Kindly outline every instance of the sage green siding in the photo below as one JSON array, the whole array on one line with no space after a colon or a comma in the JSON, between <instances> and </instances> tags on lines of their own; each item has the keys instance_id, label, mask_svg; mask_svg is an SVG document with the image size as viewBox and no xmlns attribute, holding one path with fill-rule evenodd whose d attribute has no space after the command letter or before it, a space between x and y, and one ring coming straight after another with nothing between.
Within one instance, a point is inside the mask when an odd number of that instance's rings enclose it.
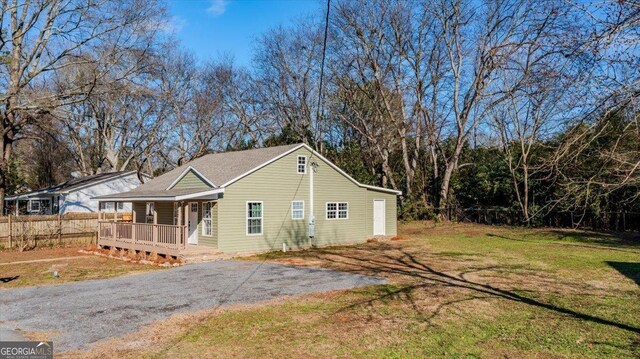
<instances>
[{"instance_id":1,"label":"sage green siding","mask_svg":"<svg viewBox=\"0 0 640 359\"><path fill-rule=\"evenodd\" d=\"M135 222L138 223L144 223L145 221L146 209L146 202L135 202L132 204L132 208L135 215Z\"/></svg>"},{"instance_id":2,"label":"sage green siding","mask_svg":"<svg viewBox=\"0 0 640 359\"><path fill-rule=\"evenodd\" d=\"M204 181L200 176L190 169L179 182L175 184L172 188L177 189L205 189L212 187Z\"/></svg>"},{"instance_id":3,"label":"sage green siding","mask_svg":"<svg viewBox=\"0 0 640 359\"><path fill-rule=\"evenodd\" d=\"M385 200L385 231L387 236L393 236L397 235L397 195L370 189L367 189L366 209L367 213L371 218L367 222L367 233L372 236L373 232L373 204L374 200Z\"/></svg>"},{"instance_id":4,"label":"sage green siding","mask_svg":"<svg viewBox=\"0 0 640 359\"><path fill-rule=\"evenodd\" d=\"M218 243L218 207L219 207L217 202L212 202L212 206L211 210L212 214L212 231L211 236L205 236L203 233L203 223L202 219L203 215L203 203L201 202L199 203L198 224L198 245L211 246L217 247Z\"/></svg>"},{"instance_id":5,"label":"sage green siding","mask_svg":"<svg viewBox=\"0 0 640 359\"><path fill-rule=\"evenodd\" d=\"M305 148L301 148L245 177L225 188L224 198L218 201L218 248L226 252L257 251L283 248L281 244L286 243L289 248L303 248L314 244L319 246L344 243L362 242L372 235L372 205L369 190L358 186ZM308 224L310 212L309 183L309 167L306 174L296 174L297 155L304 155L308 157L307 163L317 162L318 166L314 176L314 211L316 222L316 236L310 240L308 236ZM246 235L246 207L248 201L263 201L263 233L259 235ZM376 191L374 197L380 195L387 199L387 233L396 234L395 195ZM347 202L349 208L348 219L326 219L326 202ZM304 200L304 220L291 220L291 202L295 200Z\"/></svg>"}]
</instances>

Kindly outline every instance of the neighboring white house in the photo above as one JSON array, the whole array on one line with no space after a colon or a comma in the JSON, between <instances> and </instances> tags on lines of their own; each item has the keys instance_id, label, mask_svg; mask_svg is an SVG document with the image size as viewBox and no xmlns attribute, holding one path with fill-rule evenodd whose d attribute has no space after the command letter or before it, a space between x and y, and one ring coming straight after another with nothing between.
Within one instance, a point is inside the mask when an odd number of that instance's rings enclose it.
<instances>
[{"instance_id":1,"label":"neighboring white house","mask_svg":"<svg viewBox=\"0 0 640 359\"><path fill-rule=\"evenodd\" d=\"M52 187L37 190L22 194L7 196L5 200L5 213L22 214L63 214L73 212L98 212L98 201L90 199L94 197L108 195L129 191L139 186L141 182L136 171L97 174L79 178L75 178ZM131 204L119 203L117 211L131 211ZM103 210L110 211L115 211L115 203L105 201ZM143 175L145 181L152 177Z\"/></svg>"}]
</instances>

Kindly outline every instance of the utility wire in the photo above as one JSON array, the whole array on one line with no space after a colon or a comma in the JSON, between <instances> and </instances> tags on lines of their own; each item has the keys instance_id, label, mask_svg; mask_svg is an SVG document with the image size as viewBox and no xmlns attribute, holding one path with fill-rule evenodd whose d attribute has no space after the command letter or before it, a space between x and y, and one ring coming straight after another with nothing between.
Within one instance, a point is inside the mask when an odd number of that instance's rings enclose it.
<instances>
[{"instance_id":1,"label":"utility wire","mask_svg":"<svg viewBox=\"0 0 640 359\"><path fill-rule=\"evenodd\" d=\"M318 135L320 127L320 116L322 100L323 86L324 69L326 53L326 49L328 32L329 19L330 9L330 1L332 0L327 0L327 8L326 13L324 34L322 55L320 73L318 98L316 118L316 130L314 136L316 139L316 145L319 141L321 147L321 138L318 138ZM321 152L322 154L322 148L315 148Z\"/></svg>"}]
</instances>

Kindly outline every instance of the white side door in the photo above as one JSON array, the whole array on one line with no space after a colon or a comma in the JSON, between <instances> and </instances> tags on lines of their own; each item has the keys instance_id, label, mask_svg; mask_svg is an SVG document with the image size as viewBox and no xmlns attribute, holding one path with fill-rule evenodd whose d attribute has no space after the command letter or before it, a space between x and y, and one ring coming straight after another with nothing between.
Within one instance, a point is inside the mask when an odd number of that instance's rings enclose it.
<instances>
[{"instance_id":1,"label":"white side door","mask_svg":"<svg viewBox=\"0 0 640 359\"><path fill-rule=\"evenodd\" d=\"M385 226L386 220L386 204L385 200L373 200L373 235L386 235L386 230Z\"/></svg>"},{"instance_id":2,"label":"white side door","mask_svg":"<svg viewBox=\"0 0 640 359\"><path fill-rule=\"evenodd\" d=\"M188 244L198 244L198 202L190 202L189 205L188 229Z\"/></svg>"}]
</instances>

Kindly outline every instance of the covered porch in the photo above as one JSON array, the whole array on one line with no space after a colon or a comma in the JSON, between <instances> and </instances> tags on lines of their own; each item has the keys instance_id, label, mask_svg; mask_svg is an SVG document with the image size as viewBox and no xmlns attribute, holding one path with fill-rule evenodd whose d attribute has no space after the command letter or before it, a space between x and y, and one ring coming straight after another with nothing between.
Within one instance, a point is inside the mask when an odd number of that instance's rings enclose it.
<instances>
[{"instance_id":1,"label":"covered porch","mask_svg":"<svg viewBox=\"0 0 640 359\"><path fill-rule=\"evenodd\" d=\"M217 212L217 202L221 197L220 192L214 193L203 193L199 191L189 195L161 197L135 198L99 198L100 206L98 217L98 245L103 248L113 248L179 258L200 253L211 253L217 251L217 239L213 242L214 232L214 208ZM126 220L117 213L120 201L132 203L132 215L130 220Z\"/></svg>"}]
</instances>

